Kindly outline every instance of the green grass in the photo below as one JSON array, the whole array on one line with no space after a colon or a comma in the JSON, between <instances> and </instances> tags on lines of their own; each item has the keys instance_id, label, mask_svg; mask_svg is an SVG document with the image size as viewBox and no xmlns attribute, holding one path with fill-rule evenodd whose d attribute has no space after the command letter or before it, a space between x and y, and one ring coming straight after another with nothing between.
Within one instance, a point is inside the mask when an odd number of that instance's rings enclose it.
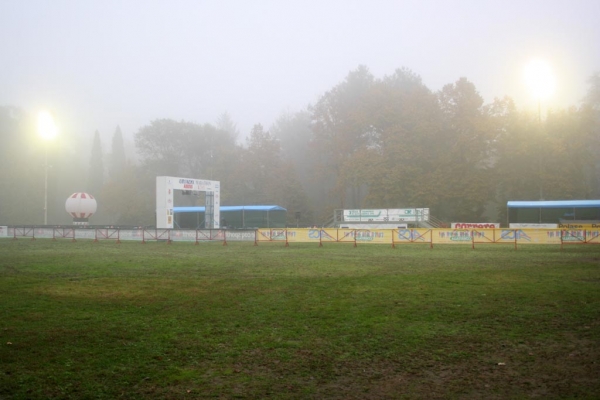
<instances>
[{"instance_id":1,"label":"green grass","mask_svg":"<svg viewBox=\"0 0 600 400\"><path fill-rule=\"evenodd\" d=\"M503 245L461 246L405 246L326 244L324 248L301 244L228 244L105 243L0 239L0 399L272 398L283 399L472 398L599 398L600 392L600 246L569 246L563 251L553 246L522 246L517 250Z\"/></svg>"}]
</instances>

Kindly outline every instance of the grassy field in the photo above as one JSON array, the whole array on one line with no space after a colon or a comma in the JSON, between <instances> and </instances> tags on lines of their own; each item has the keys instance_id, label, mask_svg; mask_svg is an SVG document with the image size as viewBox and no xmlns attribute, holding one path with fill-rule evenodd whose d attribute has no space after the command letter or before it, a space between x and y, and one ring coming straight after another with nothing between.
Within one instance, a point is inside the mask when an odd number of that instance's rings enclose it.
<instances>
[{"instance_id":1,"label":"grassy field","mask_svg":"<svg viewBox=\"0 0 600 400\"><path fill-rule=\"evenodd\" d=\"M273 398L277 399L514 398L600 398L600 246L529 246L482 245L473 251L469 246L404 246L329 244L320 249L314 245L249 244L129 243L59 242L0 239L0 399L98 399Z\"/></svg>"}]
</instances>

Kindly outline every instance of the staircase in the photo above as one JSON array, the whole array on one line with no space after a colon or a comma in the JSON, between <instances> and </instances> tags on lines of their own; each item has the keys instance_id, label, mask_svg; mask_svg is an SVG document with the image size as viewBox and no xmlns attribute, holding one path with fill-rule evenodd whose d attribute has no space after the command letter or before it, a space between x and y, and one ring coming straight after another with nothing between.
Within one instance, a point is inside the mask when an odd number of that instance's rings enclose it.
<instances>
[{"instance_id":1,"label":"staircase","mask_svg":"<svg viewBox=\"0 0 600 400\"><path fill-rule=\"evenodd\" d=\"M429 215L429 220L427 221L418 221L417 223L418 227L425 228L443 228L448 227L451 225L431 215Z\"/></svg>"},{"instance_id":2,"label":"staircase","mask_svg":"<svg viewBox=\"0 0 600 400\"><path fill-rule=\"evenodd\" d=\"M330 228L335 226L335 219L333 216L330 218L321 225L322 228Z\"/></svg>"}]
</instances>

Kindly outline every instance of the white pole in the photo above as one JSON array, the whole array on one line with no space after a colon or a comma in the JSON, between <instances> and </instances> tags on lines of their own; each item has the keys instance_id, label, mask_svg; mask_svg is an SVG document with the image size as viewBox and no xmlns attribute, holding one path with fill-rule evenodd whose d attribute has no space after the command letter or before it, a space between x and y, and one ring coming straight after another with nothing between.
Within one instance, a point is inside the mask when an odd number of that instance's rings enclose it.
<instances>
[{"instance_id":1,"label":"white pole","mask_svg":"<svg viewBox=\"0 0 600 400\"><path fill-rule=\"evenodd\" d=\"M48 180L48 146L46 143L45 154L45 172L44 193L44 225L47 225L47 202Z\"/></svg>"}]
</instances>

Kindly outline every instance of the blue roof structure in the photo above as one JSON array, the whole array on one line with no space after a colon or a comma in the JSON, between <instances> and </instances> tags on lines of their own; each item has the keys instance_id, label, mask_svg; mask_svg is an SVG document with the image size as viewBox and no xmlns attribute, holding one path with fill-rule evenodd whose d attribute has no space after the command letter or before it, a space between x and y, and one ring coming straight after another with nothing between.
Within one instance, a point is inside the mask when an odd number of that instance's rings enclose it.
<instances>
[{"instance_id":1,"label":"blue roof structure","mask_svg":"<svg viewBox=\"0 0 600 400\"><path fill-rule=\"evenodd\" d=\"M220 206L220 212L235 211L287 211L286 209L276 205L249 205L245 206ZM205 207L173 207L173 213L186 213L201 212L205 212Z\"/></svg>"},{"instance_id":2,"label":"blue roof structure","mask_svg":"<svg viewBox=\"0 0 600 400\"><path fill-rule=\"evenodd\" d=\"M600 200L570 200L566 201L507 201L507 208L596 208L596 207L600 208Z\"/></svg>"}]
</instances>

